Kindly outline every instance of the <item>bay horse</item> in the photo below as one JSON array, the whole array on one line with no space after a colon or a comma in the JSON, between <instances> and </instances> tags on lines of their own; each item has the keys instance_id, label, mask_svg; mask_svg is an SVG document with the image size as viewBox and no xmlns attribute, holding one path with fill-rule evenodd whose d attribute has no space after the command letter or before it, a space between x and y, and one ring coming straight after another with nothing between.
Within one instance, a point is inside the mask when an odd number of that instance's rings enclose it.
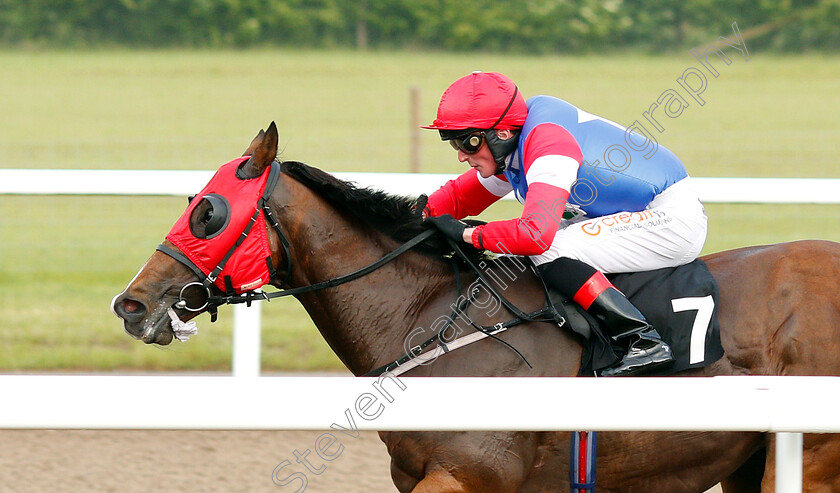
<instances>
[{"instance_id":1,"label":"bay horse","mask_svg":"<svg viewBox=\"0 0 840 493\"><path fill-rule=\"evenodd\" d=\"M718 313L725 356L708 367L681 372L681 376L750 375L840 375L840 244L824 241L805 241L721 252L703 257L721 290ZM285 162L266 202L276 217L276 227L265 226L277 288L303 287L332 279L373 263L426 227L414 211L415 200L354 186L301 163ZM413 328L432 327L436 319L448 313L459 294L453 265L441 257L442 245L426 242L351 283L295 294L335 353L354 375L362 375L403 355ZM569 432L379 432L391 458L391 474L398 491L415 493L522 492L557 491L567 487L570 456ZM774 435L755 432L604 432L599 435L598 490L604 492L635 492L700 493L720 482L725 493L773 492L774 485ZM529 322L497 336L526 357L531 366L506 346L489 338L441 356L407 372L405 376L576 376L583 351L578 337L549 323ZM125 332L147 343L167 344L174 338L165 315L172 306L184 321L198 314L178 308L182 287L196 282L196 273L168 254L157 250L127 287L112 303L112 310L123 319ZM840 436L808 433L804 440L804 492L840 492ZM252 141L238 170L245 177L261 176L277 157L277 131L274 123ZM545 299L542 287L531 271L524 271L504 294L522 310L538 310ZM480 324L492 325L512 318L504 307L494 312L473 309L468 315ZM617 402L615 407L646 405L642 395L636 403ZM468 272L461 272L464 286L476 277ZM727 406L727 402L712 402L708 405ZM167 239L163 245L176 249Z\"/></svg>"}]
</instances>

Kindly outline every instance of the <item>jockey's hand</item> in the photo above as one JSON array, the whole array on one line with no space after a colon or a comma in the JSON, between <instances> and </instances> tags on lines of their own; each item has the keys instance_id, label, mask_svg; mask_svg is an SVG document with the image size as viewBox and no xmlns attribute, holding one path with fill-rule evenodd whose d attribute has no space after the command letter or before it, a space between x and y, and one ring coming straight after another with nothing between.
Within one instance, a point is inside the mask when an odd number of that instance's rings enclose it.
<instances>
[{"instance_id":1,"label":"jockey's hand","mask_svg":"<svg viewBox=\"0 0 840 493\"><path fill-rule=\"evenodd\" d=\"M435 217L430 217L426 220L431 223L446 236L454 241L464 242L464 232L468 226L467 224L447 214Z\"/></svg>"}]
</instances>

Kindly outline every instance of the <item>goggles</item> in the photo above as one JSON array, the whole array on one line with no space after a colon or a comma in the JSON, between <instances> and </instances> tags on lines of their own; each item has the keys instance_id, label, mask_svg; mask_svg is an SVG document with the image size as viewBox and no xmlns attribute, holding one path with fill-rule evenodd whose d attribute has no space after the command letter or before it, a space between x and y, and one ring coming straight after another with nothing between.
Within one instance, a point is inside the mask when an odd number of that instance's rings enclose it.
<instances>
[{"instance_id":1,"label":"goggles","mask_svg":"<svg viewBox=\"0 0 840 493\"><path fill-rule=\"evenodd\" d=\"M456 137L449 140L450 145L456 150L459 150L467 154L475 154L482 146L485 140L485 132L477 132L460 137Z\"/></svg>"}]
</instances>

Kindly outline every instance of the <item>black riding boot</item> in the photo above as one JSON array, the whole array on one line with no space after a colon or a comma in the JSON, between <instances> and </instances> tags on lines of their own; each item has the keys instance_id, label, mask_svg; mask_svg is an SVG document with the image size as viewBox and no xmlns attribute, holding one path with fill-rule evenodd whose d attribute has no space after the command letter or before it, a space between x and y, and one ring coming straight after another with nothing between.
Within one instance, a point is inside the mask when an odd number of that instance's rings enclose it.
<instances>
[{"instance_id":1,"label":"black riding boot","mask_svg":"<svg viewBox=\"0 0 840 493\"><path fill-rule=\"evenodd\" d=\"M573 299L598 321L604 335L597 335L599 339L606 341L601 353L593 357L593 366L599 376L625 376L643 374L672 364L674 359L671 349L661 338L657 331L649 324L639 310L595 268L577 259L562 257L548 263L540 265L538 269L546 283L552 286L569 299Z\"/></svg>"},{"instance_id":2,"label":"black riding boot","mask_svg":"<svg viewBox=\"0 0 840 493\"><path fill-rule=\"evenodd\" d=\"M597 319L613 341L622 346L627 348L627 352L620 362L597 372L599 376L627 376L643 374L671 365L675 361L671 349L662 339L653 326L648 323L640 311L617 289L609 287L596 297L587 311Z\"/></svg>"}]
</instances>

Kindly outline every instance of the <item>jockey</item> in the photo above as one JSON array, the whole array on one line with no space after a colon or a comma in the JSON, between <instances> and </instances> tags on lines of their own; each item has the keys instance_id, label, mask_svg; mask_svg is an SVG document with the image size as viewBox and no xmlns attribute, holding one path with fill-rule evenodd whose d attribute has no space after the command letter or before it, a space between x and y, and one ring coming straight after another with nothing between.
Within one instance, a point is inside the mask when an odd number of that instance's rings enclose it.
<instances>
[{"instance_id":1,"label":"jockey","mask_svg":"<svg viewBox=\"0 0 840 493\"><path fill-rule=\"evenodd\" d=\"M706 239L707 221L704 209L692 187L685 167L673 153L645 135L584 111L560 99L537 95L526 102L515 84L503 74L476 72L455 81L443 94L433 123L423 128L436 129L458 152L458 159L472 168L430 195L423 214L449 237L497 253L529 256L546 282L597 319L617 352L596 362L596 373L601 376L639 375L674 363L671 349L635 306L603 275L680 266L696 259ZM525 208L519 218L470 227L459 219L478 214L511 191Z\"/></svg>"}]
</instances>

